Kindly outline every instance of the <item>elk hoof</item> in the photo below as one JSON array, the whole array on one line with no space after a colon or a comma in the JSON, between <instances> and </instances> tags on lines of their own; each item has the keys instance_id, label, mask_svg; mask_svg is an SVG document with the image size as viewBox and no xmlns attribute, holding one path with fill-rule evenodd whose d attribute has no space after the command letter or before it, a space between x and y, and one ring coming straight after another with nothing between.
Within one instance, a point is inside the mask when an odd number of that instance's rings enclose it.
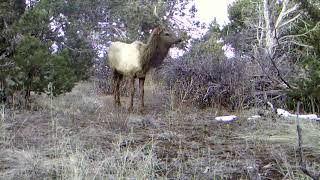
<instances>
[{"instance_id":1,"label":"elk hoof","mask_svg":"<svg viewBox=\"0 0 320 180\"><path fill-rule=\"evenodd\" d=\"M121 105L120 100L118 103L118 101L114 103L114 106L117 107L121 107Z\"/></svg>"},{"instance_id":2,"label":"elk hoof","mask_svg":"<svg viewBox=\"0 0 320 180\"><path fill-rule=\"evenodd\" d=\"M133 111L133 107L129 107L128 110L129 113L132 113Z\"/></svg>"},{"instance_id":3,"label":"elk hoof","mask_svg":"<svg viewBox=\"0 0 320 180\"><path fill-rule=\"evenodd\" d=\"M145 109L144 108L140 108L139 112L141 115L145 114Z\"/></svg>"}]
</instances>

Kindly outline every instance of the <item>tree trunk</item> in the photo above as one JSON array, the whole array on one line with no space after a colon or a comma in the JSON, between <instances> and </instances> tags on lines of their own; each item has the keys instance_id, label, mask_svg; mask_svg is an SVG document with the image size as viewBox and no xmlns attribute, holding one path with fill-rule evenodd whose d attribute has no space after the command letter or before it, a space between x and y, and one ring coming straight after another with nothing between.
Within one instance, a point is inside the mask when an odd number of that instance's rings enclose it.
<instances>
[{"instance_id":1,"label":"tree trunk","mask_svg":"<svg viewBox=\"0 0 320 180\"><path fill-rule=\"evenodd\" d=\"M264 11L265 29L266 36L265 39L265 53L266 57L273 57L274 53L274 48L276 45L276 36L275 32L276 32L274 25L274 17L272 12L271 9L269 0L264 0Z\"/></svg>"},{"instance_id":2,"label":"tree trunk","mask_svg":"<svg viewBox=\"0 0 320 180\"><path fill-rule=\"evenodd\" d=\"M14 5L14 9L16 10L18 18L22 17L21 16L25 11L26 5L26 1L24 0L15 0Z\"/></svg>"}]
</instances>

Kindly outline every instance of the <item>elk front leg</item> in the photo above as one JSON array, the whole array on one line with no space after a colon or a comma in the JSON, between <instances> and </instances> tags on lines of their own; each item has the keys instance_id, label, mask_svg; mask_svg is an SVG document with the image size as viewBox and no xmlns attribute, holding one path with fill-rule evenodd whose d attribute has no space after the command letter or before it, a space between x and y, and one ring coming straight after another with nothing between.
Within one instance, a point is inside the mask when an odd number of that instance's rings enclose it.
<instances>
[{"instance_id":1,"label":"elk front leg","mask_svg":"<svg viewBox=\"0 0 320 180\"><path fill-rule=\"evenodd\" d=\"M117 106L121 106L120 97L120 85L121 79L119 78L117 79L116 88L116 97L115 101Z\"/></svg>"},{"instance_id":2,"label":"elk front leg","mask_svg":"<svg viewBox=\"0 0 320 180\"><path fill-rule=\"evenodd\" d=\"M122 77L123 76L119 73L115 71L114 73L113 80L113 86L114 102L114 106L119 106L121 105L120 100L120 84Z\"/></svg>"},{"instance_id":3,"label":"elk front leg","mask_svg":"<svg viewBox=\"0 0 320 180\"><path fill-rule=\"evenodd\" d=\"M117 82L117 79L115 73L113 75L113 84L112 82L113 86L113 90L114 102L114 106L116 106L117 96L117 92L116 94L117 90L116 86Z\"/></svg>"},{"instance_id":4,"label":"elk front leg","mask_svg":"<svg viewBox=\"0 0 320 180\"><path fill-rule=\"evenodd\" d=\"M130 87L131 85L130 91L131 89L130 96L130 100L129 104L128 111L131 112L133 111L133 102L135 87L135 79L134 77L130 77Z\"/></svg>"},{"instance_id":5,"label":"elk front leg","mask_svg":"<svg viewBox=\"0 0 320 180\"><path fill-rule=\"evenodd\" d=\"M139 83L140 97L140 112L143 113L144 111L144 86L145 78L143 77L144 78L139 78Z\"/></svg>"}]
</instances>

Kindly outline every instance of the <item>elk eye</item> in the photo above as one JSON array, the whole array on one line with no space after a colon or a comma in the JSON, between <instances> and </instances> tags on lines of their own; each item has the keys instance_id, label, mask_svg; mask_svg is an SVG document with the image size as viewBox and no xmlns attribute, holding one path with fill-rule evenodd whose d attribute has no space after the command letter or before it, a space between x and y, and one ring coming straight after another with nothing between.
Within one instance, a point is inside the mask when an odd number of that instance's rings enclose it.
<instances>
[{"instance_id":1,"label":"elk eye","mask_svg":"<svg viewBox=\"0 0 320 180\"><path fill-rule=\"evenodd\" d=\"M163 34L166 36L167 36L171 35L168 33Z\"/></svg>"}]
</instances>

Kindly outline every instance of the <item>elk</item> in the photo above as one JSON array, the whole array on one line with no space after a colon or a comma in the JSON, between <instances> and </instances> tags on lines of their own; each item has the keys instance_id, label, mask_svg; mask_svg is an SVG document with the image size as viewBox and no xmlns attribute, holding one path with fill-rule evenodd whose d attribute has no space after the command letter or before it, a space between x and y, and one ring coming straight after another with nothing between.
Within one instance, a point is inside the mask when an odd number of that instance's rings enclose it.
<instances>
[{"instance_id":1,"label":"elk","mask_svg":"<svg viewBox=\"0 0 320 180\"><path fill-rule=\"evenodd\" d=\"M120 99L120 93L119 89L120 83L123 77L124 76L129 78L131 88L130 95L130 100L128 110L130 113L133 109L133 101L135 88L134 84L137 77L139 79L140 101L140 112L144 112L144 86L145 78L147 73L151 68L155 68L161 65L164 59L167 55L169 50L173 45L183 41L179 38L178 38L173 34L161 27L157 27L153 29L153 30L146 44L140 41L135 41L131 44L127 44L122 42L113 42L110 46L107 52L108 56L108 61L107 65L112 69L113 75L113 84L114 106L121 106Z\"/></svg>"}]
</instances>

